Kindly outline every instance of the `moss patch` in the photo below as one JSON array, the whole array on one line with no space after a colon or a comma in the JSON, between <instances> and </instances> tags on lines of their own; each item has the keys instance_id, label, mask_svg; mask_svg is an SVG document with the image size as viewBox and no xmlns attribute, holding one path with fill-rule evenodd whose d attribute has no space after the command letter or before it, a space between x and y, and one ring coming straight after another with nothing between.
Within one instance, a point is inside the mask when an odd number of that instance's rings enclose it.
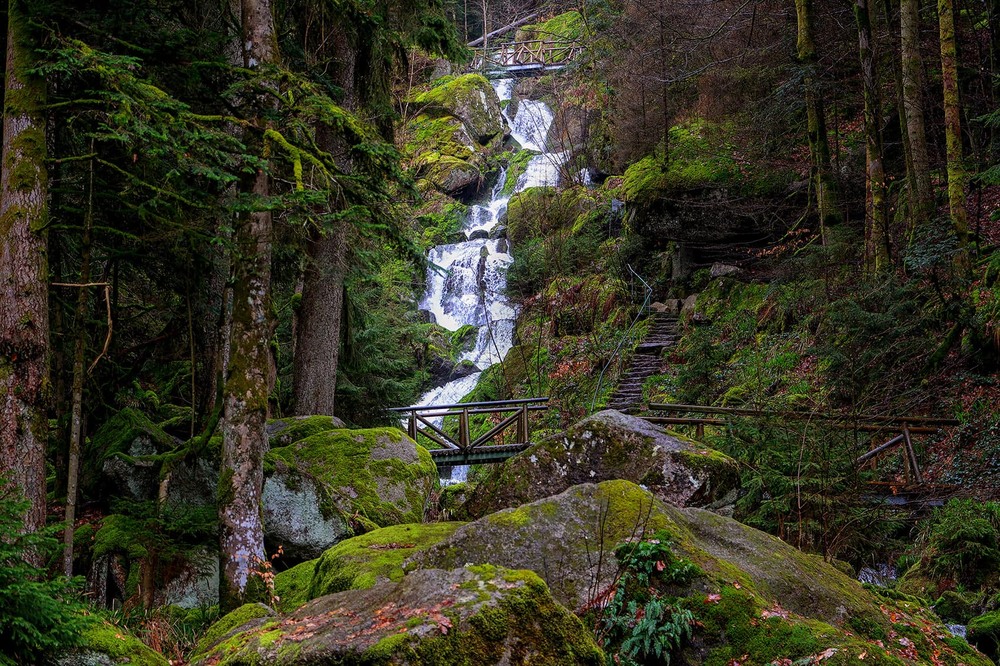
<instances>
[{"instance_id":1,"label":"moss patch","mask_svg":"<svg viewBox=\"0 0 1000 666\"><path fill-rule=\"evenodd\" d=\"M305 599L313 599L323 595L354 589L366 589L383 580L399 581L404 575L404 561L412 555L437 543L452 535L463 523L457 522L400 525L376 530L344 541L327 550L316 562Z\"/></svg>"},{"instance_id":2,"label":"moss patch","mask_svg":"<svg viewBox=\"0 0 1000 666\"><path fill-rule=\"evenodd\" d=\"M309 591L318 560L319 559L303 562L285 571L278 573L274 579L274 593L278 600L277 609L282 612L289 612L300 606L309 600Z\"/></svg>"},{"instance_id":3,"label":"moss patch","mask_svg":"<svg viewBox=\"0 0 1000 666\"><path fill-rule=\"evenodd\" d=\"M132 635L128 634L126 630L105 622L95 624L84 631L79 652L97 652L108 656L115 664L131 664L135 666L168 666L168 661L161 655L155 652Z\"/></svg>"}]
</instances>

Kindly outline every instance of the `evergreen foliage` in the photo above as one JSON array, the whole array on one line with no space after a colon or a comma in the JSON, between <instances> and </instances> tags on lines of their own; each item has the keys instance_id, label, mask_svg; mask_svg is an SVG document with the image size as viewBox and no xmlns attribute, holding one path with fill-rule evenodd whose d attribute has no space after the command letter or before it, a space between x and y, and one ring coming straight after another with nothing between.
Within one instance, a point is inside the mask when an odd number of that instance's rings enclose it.
<instances>
[{"instance_id":1,"label":"evergreen foliage","mask_svg":"<svg viewBox=\"0 0 1000 666\"><path fill-rule=\"evenodd\" d=\"M77 595L81 580L60 578L48 579L45 574L29 564L30 557L48 557L56 554L60 547L53 530L24 534L22 517L29 505L8 482L0 482L0 646L0 665L36 664L42 656L49 656L78 644L81 639L81 633L94 622Z\"/></svg>"}]
</instances>

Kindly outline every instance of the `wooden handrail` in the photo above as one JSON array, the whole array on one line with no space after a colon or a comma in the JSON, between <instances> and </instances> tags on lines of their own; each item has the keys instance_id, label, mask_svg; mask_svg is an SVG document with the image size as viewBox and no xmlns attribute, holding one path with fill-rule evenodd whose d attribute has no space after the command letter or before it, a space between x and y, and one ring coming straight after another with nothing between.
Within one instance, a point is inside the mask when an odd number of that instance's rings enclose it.
<instances>
[{"instance_id":1,"label":"wooden handrail","mask_svg":"<svg viewBox=\"0 0 1000 666\"><path fill-rule=\"evenodd\" d=\"M770 417L778 417L799 420L849 421L867 424L910 424L949 426L960 425L960 420L951 418L911 416L858 415L815 412L758 410L752 409L718 407L665 403L650 403L647 409L655 411L665 411L710 414L725 414L741 416Z\"/></svg>"}]
</instances>

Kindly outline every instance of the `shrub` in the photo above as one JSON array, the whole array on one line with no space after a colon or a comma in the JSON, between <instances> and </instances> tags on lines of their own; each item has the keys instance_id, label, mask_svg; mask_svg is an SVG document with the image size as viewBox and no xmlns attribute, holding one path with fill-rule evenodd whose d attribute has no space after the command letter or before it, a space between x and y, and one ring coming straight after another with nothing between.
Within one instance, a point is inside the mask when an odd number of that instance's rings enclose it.
<instances>
[{"instance_id":1,"label":"shrub","mask_svg":"<svg viewBox=\"0 0 1000 666\"><path fill-rule=\"evenodd\" d=\"M92 621L84 612L84 605L74 596L81 580L61 578L46 581L42 572L28 562L35 557L49 558L61 549L51 529L28 534L23 532L23 517L29 506L14 485L0 480L0 646L0 665L38 663L40 657L77 645L83 631Z\"/></svg>"}]
</instances>

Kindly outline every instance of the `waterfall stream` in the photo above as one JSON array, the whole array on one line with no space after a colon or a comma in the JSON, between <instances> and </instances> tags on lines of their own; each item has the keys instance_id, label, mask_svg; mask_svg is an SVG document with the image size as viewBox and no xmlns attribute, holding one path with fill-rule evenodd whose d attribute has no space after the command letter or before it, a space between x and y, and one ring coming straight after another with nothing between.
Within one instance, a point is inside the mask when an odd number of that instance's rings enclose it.
<instances>
[{"instance_id":1,"label":"waterfall stream","mask_svg":"<svg viewBox=\"0 0 1000 666\"><path fill-rule=\"evenodd\" d=\"M568 157L568 153L546 153L547 138L554 116L547 105L539 101L521 100L513 119L504 110L504 116L511 128L511 136L523 149L538 153L530 159L524 171L518 178L512 193L505 193L506 171L501 171L487 203L471 206L463 230L469 241L433 247L430 251L425 295L419 307L433 313L436 323L453 332L465 325L477 326L478 333L474 349L465 353L458 359L472 361L479 371L429 391L422 396L416 406L457 403L473 390L483 370L501 361L512 346L516 309L506 298L506 272L513 260L507 238L481 237L492 236L507 208L511 195L533 187L558 185L560 169ZM516 80L500 79L493 82L493 87L502 102L511 100ZM467 467L461 466L442 471L442 483L454 483L466 480Z\"/></svg>"}]
</instances>

